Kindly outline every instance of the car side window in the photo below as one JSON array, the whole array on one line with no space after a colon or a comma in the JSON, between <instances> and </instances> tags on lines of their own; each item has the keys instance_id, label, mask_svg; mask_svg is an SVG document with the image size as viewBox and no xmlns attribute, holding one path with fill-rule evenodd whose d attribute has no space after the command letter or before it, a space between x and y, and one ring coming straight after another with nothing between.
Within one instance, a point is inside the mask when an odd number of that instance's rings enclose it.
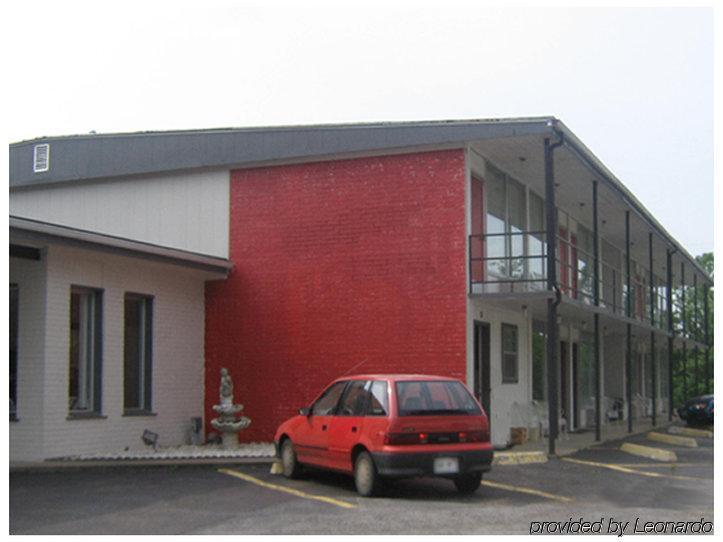
<instances>
[{"instance_id":1,"label":"car side window","mask_svg":"<svg viewBox=\"0 0 723 542\"><path fill-rule=\"evenodd\" d=\"M324 393L314 404L312 408L312 415L323 416L333 415L335 411L341 395L348 381L344 381L342 382L337 382L327 389Z\"/></svg>"},{"instance_id":2,"label":"car side window","mask_svg":"<svg viewBox=\"0 0 723 542\"><path fill-rule=\"evenodd\" d=\"M343 416L363 416L365 411L368 398L368 394L367 381L353 381L347 388L342 399L336 415Z\"/></svg>"},{"instance_id":3,"label":"car side window","mask_svg":"<svg viewBox=\"0 0 723 542\"><path fill-rule=\"evenodd\" d=\"M389 413L388 404L388 400L387 383L384 381L374 381L371 386L369 395L369 399L367 411L367 415L372 416L385 416Z\"/></svg>"}]
</instances>

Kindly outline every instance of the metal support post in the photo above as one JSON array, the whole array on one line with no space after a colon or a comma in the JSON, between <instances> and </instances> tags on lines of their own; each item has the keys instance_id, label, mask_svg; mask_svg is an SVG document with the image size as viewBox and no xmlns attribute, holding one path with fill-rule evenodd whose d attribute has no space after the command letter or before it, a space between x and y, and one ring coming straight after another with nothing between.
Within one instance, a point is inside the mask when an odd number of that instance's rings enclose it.
<instances>
[{"instance_id":1,"label":"metal support post","mask_svg":"<svg viewBox=\"0 0 723 542\"><path fill-rule=\"evenodd\" d=\"M632 333L630 321L628 322L626 332L626 390L627 412L627 424L628 432L632 433L633 429L632 412ZM632 303L631 280L631 257L630 250L631 246L630 239L630 211L625 211L625 239L626 253L625 257L627 294L626 297L626 315L628 319L632 319Z\"/></svg>"},{"instance_id":2,"label":"metal support post","mask_svg":"<svg viewBox=\"0 0 723 542\"><path fill-rule=\"evenodd\" d=\"M651 376L652 424L654 427L657 423L657 385L656 348L655 331L651 330L650 335ZM650 323L653 328L655 325L655 294L653 264L653 233L649 231L649 297Z\"/></svg>"},{"instance_id":3,"label":"metal support post","mask_svg":"<svg viewBox=\"0 0 723 542\"><path fill-rule=\"evenodd\" d=\"M595 374L595 441L601 441L601 435L602 415L601 410L601 394L602 392L601 379L600 332L599 325L599 313L595 312L594 317L594 352ZM599 246L598 202L598 181L594 180L592 185L593 187L593 238L594 260L594 287L593 291L594 297L594 303L597 308L600 304L600 278L599 273L600 269Z\"/></svg>"}]
</instances>

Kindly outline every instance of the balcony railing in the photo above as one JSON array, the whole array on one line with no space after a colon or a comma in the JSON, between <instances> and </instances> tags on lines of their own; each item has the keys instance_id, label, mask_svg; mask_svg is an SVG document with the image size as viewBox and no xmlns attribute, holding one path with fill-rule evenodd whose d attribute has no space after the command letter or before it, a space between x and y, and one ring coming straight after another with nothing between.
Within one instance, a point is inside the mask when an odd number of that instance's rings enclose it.
<instances>
[{"instance_id":1,"label":"balcony railing","mask_svg":"<svg viewBox=\"0 0 723 542\"><path fill-rule=\"evenodd\" d=\"M509 293L542 291L547 289L547 260L546 245L547 235L545 231L516 231L511 232L470 235L468 240L469 260L469 293ZM627 315L627 300L629 294L631 303L631 316L635 319L667 330L667 290L660 278L653 274L654 286L652 293L654 308L651 321L650 302L649 271L638 265L638 274L631 276L631 286L628 292L625 272L608 262L601 261L599 276L600 306L617 315L623 316ZM562 294L584 304L594 305L594 254L558 235L557 240L558 251L555 258L557 275L557 286Z\"/></svg>"}]
</instances>

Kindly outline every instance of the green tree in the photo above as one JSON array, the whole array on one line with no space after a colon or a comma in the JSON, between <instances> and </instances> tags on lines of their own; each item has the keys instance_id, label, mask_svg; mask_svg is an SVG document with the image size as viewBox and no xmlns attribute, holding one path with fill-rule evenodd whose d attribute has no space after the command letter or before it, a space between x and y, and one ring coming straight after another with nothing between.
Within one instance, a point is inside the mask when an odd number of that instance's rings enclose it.
<instances>
[{"instance_id":1,"label":"green tree","mask_svg":"<svg viewBox=\"0 0 723 542\"><path fill-rule=\"evenodd\" d=\"M677 348L674 354L675 361L673 398L676 406L693 396L713 392L713 354L714 288L710 286L707 290L708 304L708 341L710 348L706 363L706 350L697 348L692 344L688 344L686 349ZM690 286L685 287L685 302L682 307L683 313L675 314L676 330L682 316L685 316L687 336L701 343L705 343L705 329L704 312L706 288L701 285L703 281L699 280L697 290ZM713 251L696 256L696 260L712 279L714 276L714 256ZM682 299L682 289L678 288L674 295L679 303Z\"/></svg>"}]
</instances>

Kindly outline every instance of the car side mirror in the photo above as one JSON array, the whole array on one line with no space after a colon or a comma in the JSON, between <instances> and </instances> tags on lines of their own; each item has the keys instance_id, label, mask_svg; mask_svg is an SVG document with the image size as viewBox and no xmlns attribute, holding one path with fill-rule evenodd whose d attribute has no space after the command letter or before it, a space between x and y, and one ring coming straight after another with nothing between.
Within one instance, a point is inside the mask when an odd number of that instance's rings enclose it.
<instances>
[{"instance_id":1,"label":"car side mirror","mask_svg":"<svg viewBox=\"0 0 723 542\"><path fill-rule=\"evenodd\" d=\"M298 411L300 415L308 417L311 413L311 409L308 407L302 407Z\"/></svg>"}]
</instances>

